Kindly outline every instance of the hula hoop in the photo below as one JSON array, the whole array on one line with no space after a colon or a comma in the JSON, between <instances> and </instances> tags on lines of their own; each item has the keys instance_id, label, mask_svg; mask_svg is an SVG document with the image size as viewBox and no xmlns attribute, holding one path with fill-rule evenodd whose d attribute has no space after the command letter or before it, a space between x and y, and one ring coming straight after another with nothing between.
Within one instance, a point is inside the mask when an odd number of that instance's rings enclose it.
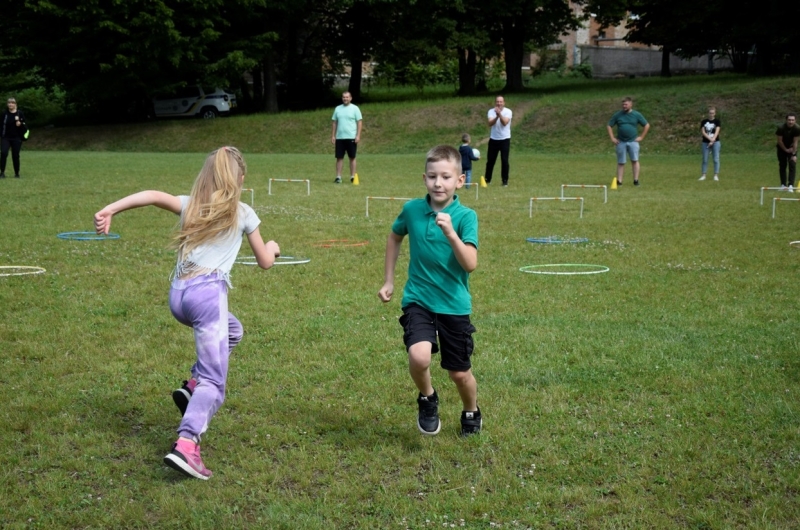
<instances>
[{"instance_id":1,"label":"hula hoop","mask_svg":"<svg viewBox=\"0 0 800 530\"><path fill-rule=\"evenodd\" d=\"M44 268L32 266L0 266L0 277L16 276L27 275L33 275L42 274L46 272ZM10 272L4 272L6 271L12 271Z\"/></svg>"},{"instance_id":2,"label":"hula hoop","mask_svg":"<svg viewBox=\"0 0 800 530\"><path fill-rule=\"evenodd\" d=\"M561 238L558 236L550 236L546 237L542 237L536 238L532 237L525 240L530 243L545 244L563 244L568 243L572 244L579 243L584 243L589 241L588 238L578 237L580 238Z\"/></svg>"},{"instance_id":3,"label":"hula hoop","mask_svg":"<svg viewBox=\"0 0 800 530\"><path fill-rule=\"evenodd\" d=\"M120 235L115 233L103 234L98 234L94 232L66 232L57 234L58 239L71 240L102 240L119 239Z\"/></svg>"},{"instance_id":4,"label":"hula hoop","mask_svg":"<svg viewBox=\"0 0 800 530\"><path fill-rule=\"evenodd\" d=\"M598 274L608 272L610 269L606 266L590 264L543 264L541 265L531 265L522 267L518 270L522 272L531 274L552 275L583 275ZM595 270L579 271L560 271L538 270L535 269L554 268L558 267L564 268L577 267L595 267Z\"/></svg>"},{"instance_id":5,"label":"hula hoop","mask_svg":"<svg viewBox=\"0 0 800 530\"><path fill-rule=\"evenodd\" d=\"M796 241L792 241L788 244L792 247L795 248L800 249L800 240Z\"/></svg>"},{"instance_id":6,"label":"hula hoop","mask_svg":"<svg viewBox=\"0 0 800 530\"><path fill-rule=\"evenodd\" d=\"M312 246L316 247L327 248L350 247L359 247L368 245L369 241L353 241L346 239L332 239L316 242Z\"/></svg>"},{"instance_id":7,"label":"hula hoop","mask_svg":"<svg viewBox=\"0 0 800 530\"><path fill-rule=\"evenodd\" d=\"M310 258L298 258L290 256L279 256L275 261L273 265L296 265L308 263L310 262ZM255 256L245 256L237 259L234 263L244 265L253 266L258 265Z\"/></svg>"}]
</instances>

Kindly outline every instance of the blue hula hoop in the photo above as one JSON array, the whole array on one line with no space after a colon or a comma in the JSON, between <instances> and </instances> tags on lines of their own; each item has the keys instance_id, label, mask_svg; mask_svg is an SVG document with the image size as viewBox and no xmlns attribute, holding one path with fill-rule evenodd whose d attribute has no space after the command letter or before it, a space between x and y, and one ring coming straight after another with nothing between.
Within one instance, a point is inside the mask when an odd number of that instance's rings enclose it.
<instances>
[{"instance_id":1,"label":"blue hula hoop","mask_svg":"<svg viewBox=\"0 0 800 530\"><path fill-rule=\"evenodd\" d=\"M543 244L563 244L568 243L572 244L589 242L588 238L561 238L558 236L549 236L547 237L535 237L527 238L526 241L530 243Z\"/></svg>"},{"instance_id":2,"label":"blue hula hoop","mask_svg":"<svg viewBox=\"0 0 800 530\"><path fill-rule=\"evenodd\" d=\"M57 234L57 238L65 240L79 240L83 241L94 240L106 240L119 239L120 235L116 233L102 234L98 234L94 232L89 232L87 231L83 232L77 231L79 232L65 232Z\"/></svg>"}]
</instances>

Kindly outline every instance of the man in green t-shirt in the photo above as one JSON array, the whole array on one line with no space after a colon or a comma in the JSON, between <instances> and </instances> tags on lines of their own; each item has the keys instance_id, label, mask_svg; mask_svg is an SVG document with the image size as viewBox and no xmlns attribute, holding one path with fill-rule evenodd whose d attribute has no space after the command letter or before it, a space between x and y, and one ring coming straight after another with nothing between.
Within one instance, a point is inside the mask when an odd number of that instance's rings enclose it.
<instances>
[{"instance_id":1,"label":"man in green t-shirt","mask_svg":"<svg viewBox=\"0 0 800 530\"><path fill-rule=\"evenodd\" d=\"M639 142L643 140L649 131L650 125L641 113L632 109L633 104L631 97L625 97L622 102L622 110L616 112L607 124L607 131L612 142L616 147L617 163L617 184L622 185L626 156L630 156L632 166L634 185L639 185ZM641 134L637 133L639 124L643 127ZM615 138L613 126L617 126L617 134Z\"/></svg>"},{"instance_id":2,"label":"man in green t-shirt","mask_svg":"<svg viewBox=\"0 0 800 530\"><path fill-rule=\"evenodd\" d=\"M794 190L795 182L798 144L798 138L800 138L800 127L796 122L796 116L793 114L787 114L785 123L777 128L776 132L777 142L777 155L779 163L779 174L782 188L788 188L789 192ZM788 180L787 177L787 165L788 167Z\"/></svg>"},{"instance_id":3,"label":"man in green t-shirt","mask_svg":"<svg viewBox=\"0 0 800 530\"><path fill-rule=\"evenodd\" d=\"M359 108L351 103L352 99L350 92L343 92L342 97L342 105L337 106L332 117L332 131L331 142L335 146L336 168L336 174L335 183L341 183L341 173L343 165L343 159L346 152L350 161L350 181L353 182L356 174L356 161L357 145L360 140L362 128L362 116Z\"/></svg>"}]
</instances>

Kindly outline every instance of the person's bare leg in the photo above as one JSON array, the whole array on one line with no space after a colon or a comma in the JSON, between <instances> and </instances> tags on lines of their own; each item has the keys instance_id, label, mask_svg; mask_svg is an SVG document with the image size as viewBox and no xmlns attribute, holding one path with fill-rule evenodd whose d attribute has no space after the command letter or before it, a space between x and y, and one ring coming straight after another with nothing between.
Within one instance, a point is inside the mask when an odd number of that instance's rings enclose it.
<instances>
[{"instance_id":1,"label":"person's bare leg","mask_svg":"<svg viewBox=\"0 0 800 530\"><path fill-rule=\"evenodd\" d=\"M419 391L424 396L431 396L434 392L431 380L430 368L432 353L432 343L423 341L412 345L408 350L409 370L411 377Z\"/></svg>"},{"instance_id":2,"label":"person's bare leg","mask_svg":"<svg viewBox=\"0 0 800 530\"><path fill-rule=\"evenodd\" d=\"M477 383L470 369L466 371L449 371L449 375L451 379L455 384L462 401L464 411L477 411Z\"/></svg>"}]
</instances>

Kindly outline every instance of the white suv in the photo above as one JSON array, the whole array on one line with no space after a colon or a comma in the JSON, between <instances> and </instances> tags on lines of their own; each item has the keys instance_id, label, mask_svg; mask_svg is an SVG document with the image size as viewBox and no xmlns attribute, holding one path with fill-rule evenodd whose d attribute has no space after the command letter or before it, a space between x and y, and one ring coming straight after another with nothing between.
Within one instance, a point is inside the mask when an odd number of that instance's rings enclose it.
<instances>
[{"instance_id":1,"label":"white suv","mask_svg":"<svg viewBox=\"0 0 800 530\"><path fill-rule=\"evenodd\" d=\"M153 99L154 112L156 117L201 117L205 119L213 119L220 115L228 115L237 106L235 95L218 88L213 89L197 86L189 86L178 90L173 94L163 97L157 97Z\"/></svg>"}]
</instances>

